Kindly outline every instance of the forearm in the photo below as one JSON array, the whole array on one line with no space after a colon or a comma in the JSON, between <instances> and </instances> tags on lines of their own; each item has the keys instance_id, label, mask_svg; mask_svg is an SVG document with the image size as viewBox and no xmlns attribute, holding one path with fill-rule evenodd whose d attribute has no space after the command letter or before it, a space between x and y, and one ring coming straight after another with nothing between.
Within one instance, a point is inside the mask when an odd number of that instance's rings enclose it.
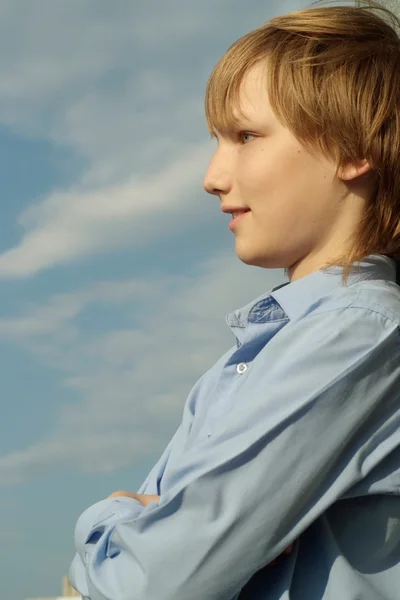
<instances>
[{"instance_id":1,"label":"forearm","mask_svg":"<svg viewBox=\"0 0 400 600\"><path fill-rule=\"evenodd\" d=\"M145 507L152 503L158 503L160 500L160 496L156 495L146 494L142 494L134 493L122 490L120 491L114 492L107 497L109 498L113 498L126 497L131 498L138 501L141 505Z\"/></svg>"}]
</instances>

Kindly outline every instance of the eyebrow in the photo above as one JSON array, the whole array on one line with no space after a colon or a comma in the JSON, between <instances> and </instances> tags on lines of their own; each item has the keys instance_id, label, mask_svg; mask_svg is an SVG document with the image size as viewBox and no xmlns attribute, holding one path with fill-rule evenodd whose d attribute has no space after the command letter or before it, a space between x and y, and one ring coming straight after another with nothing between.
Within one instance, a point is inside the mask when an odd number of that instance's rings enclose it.
<instances>
[{"instance_id":1,"label":"eyebrow","mask_svg":"<svg viewBox=\"0 0 400 600\"><path fill-rule=\"evenodd\" d=\"M219 133L223 133L236 132L240 130L253 129L259 129L261 124L257 124L249 118L243 117L234 117L235 121L232 121L228 127L222 129ZM213 128L213 132L217 133L216 128Z\"/></svg>"}]
</instances>

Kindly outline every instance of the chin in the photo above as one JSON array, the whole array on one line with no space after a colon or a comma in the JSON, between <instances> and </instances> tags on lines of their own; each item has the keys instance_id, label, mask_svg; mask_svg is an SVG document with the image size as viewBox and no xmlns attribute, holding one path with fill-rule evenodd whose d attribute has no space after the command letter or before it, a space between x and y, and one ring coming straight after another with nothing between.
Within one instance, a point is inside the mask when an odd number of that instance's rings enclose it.
<instances>
[{"instance_id":1,"label":"chin","mask_svg":"<svg viewBox=\"0 0 400 600\"><path fill-rule=\"evenodd\" d=\"M262 255L257 254L243 251L241 252L237 250L236 253L241 262L247 265L261 268L276 269L280 268L284 268L288 265L283 264L282 257L269 255L266 253Z\"/></svg>"},{"instance_id":2,"label":"chin","mask_svg":"<svg viewBox=\"0 0 400 600\"><path fill-rule=\"evenodd\" d=\"M242 253L237 252L237 255L240 261L247 265L251 266L260 267L268 267L267 261L262 257L255 256L250 254Z\"/></svg>"}]
</instances>

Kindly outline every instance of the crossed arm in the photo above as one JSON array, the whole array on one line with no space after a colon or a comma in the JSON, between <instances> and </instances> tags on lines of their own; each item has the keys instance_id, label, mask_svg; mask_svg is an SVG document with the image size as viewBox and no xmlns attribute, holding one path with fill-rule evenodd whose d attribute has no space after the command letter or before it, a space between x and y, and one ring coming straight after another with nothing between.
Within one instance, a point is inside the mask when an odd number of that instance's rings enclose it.
<instances>
[{"instance_id":1,"label":"crossed arm","mask_svg":"<svg viewBox=\"0 0 400 600\"><path fill-rule=\"evenodd\" d=\"M125 497L129 497L134 499L141 503L145 507L154 502L158 503L161 497L157 495L145 494L138 494L122 490L111 493L107 498ZM293 550L294 544L290 544L280 556L289 555ZM277 558L269 563L271 565L276 564Z\"/></svg>"},{"instance_id":2,"label":"crossed arm","mask_svg":"<svg viewBox=\"0 0 400 600\"><path fill-rule=\"evenodd\" d=\"M366 313L355 308L339 312L331 311L324 315L314 315L294 324L288 334L284 331L265 351L264 361L269 367L267 373L256 373L250 403L244 393L226 417L222 428L214 430L214 446L203 444L201 455L196 448L187 450L173 470L174 480L161 497L120 491L89 509L78 520L75 536L78 553L72 568L72 583L76 582L83 596L95 600L156 598L161 588L165 598L183 599L192 596L201 588L205 597L234 598L252 574L271 562L332 504L377 466L392 449L400 415L393 416L394 392L400 372L397 327L376 312ZM305 330L313 329L313 343L305 344ZM317 352L319 361L310 373ZM377 439L381 442L377 450L374 444ZM157 491L154 485L147 491ZM389 372L392 384L387 383Z\"/></svg>"}]
</instances>

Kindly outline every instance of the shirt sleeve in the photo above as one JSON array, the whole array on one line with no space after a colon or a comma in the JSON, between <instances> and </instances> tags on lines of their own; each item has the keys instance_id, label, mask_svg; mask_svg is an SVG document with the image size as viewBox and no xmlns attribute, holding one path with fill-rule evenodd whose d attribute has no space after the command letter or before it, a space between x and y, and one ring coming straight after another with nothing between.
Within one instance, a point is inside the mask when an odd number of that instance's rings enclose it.
<instances>
[{"instance_id":1,"label":"shirt sleeve","mask_svg":"<svg viewBox=\"0 0 400 600\"><path fill-rule=\"evenodd\" d=\"M120 521L124 521L138 515L143 507L139 502L131 498L125 497L118 497L116 498L107 498L89 507L78 519L75 529L75 544L78 550L70 567L69 576L70 581L74 588L80 592L83 597L89 597L89 592L87 586L84 563L90 562L90 558L95 546L96 541L101 532ZM86 541L85 547L80 546L79 541L84 538ZM97 530L91 535L93 529Z\"/></svg>"},{"instance_id":2,"label":"shirt sleeve","mask_svg":"<svg viewBox=\"0 0 400 600\"><path fill-rule=\"evenodd\" d=\"M100 524L76 536L77 549L85 566L89 597L95 600L232 600L255 573L274 559L332 504L380 463L400 443L399 386L400 370L398 329L394 323L379 313L355 307L349 307L307 317L283 328L262 351L264 357L249 368L246 382L235 395L233 407L215 429L211 444L208 440L186 451L176 469L175 485L163 493L159 505L151 504L139 513L113 524ZM84 554L89 543L93 549L88 560Z\"/></svg>"},{"instance_id":3,"label":"shirt sleeve","mask_svg":"<svg viewBox=\"0 0 400 600\"><path fill-rule=\"evenodd\" d=\"M154 466L140 487L138 493L142 494L161 495L161 485L164 472L168 463L171 452L175 444L180 442L182 446L187 439L190 433L194 418L198 411L198 401L201 394L203 384L207 377L207 372L195 383L185 403L181 423L159 460ZM223 355L214 368L218 368L232 353L234 349L230 349L227 353Z\"/></svg>"},{"instance_id":4,"label":"shirt sleeve","mask_svg":"<svg viewBox=\"0 0 400 600\"><path fill-rule=\"evenodd\" d=\"M74 588L84 597L88 597L84 563L90 561L89 557L93 549L100 532L122 520L131 519L139 515L144 508L142 504L134 499L126 497L119 497L115 498L107 498L91 506L82 513L77 522L75 529L75 546L79 548L79 540L88 539L82 554L77 553L72 561L69 572L69 578ZM160 483L174 443L183 428L181 424L164 451L162 455L150 472L137 493L142 494L160 495ZM89 534L92 530L96 530L96 534L89 539ZM187 412L185 407L183 423Z\"/></svg>"},{"instance_id":5,"label":"shirt sleeve","mask_svg":"<svg viewBox=\"0 0 400 600\"><path fill-rule=\"evenodd\" d=\"M69 578L74 588L79 591L83 598L89 598L89 593L86 578L85 563L90 562L90 556L100 532L122 520L128 520L138 516L144 508L138 501L130 498L120 497L116 498L108 498L96 503L88 508L79 518L75 528L75 544L77 548L81 548L81 553L77 552L70 566L69 573ZM156 495L160 496L161 492L160 488L164 472L174 445L181 438L186 439L190 432L196 411L199 392L206 376L206 373L197 382L190 392L184 407L181 423L177 430L159 459L153 467L139 489L137 493ZM83 550L78 542L83 539L88 540ZM223 360L231 354L232 349L220 359ZM97 532L93 536L89 535L91 531Z\"/></svg>"},{"instance_id":6,"label":"shirt sleeve","mask_svg":"<svg viewBox=\"0 0 400 600\"><path fill-rule=\"evenodd\" d=\"M77 552L71 564L69 572L69 579L74 588L81 594L84 599L89 598L89 593L87 585L85 568L84 564L90 561L90 555L101 532L120 521L128 520L138 516L143 509L143 505L134 499L126 497L119 497L115 498L108 498L96 503L83 512L77 522L75 529L75 546L81 549L81 553ZM140 487L138 494L145 494L160 495L160 483L175 440L184 428L181 424L160 458L154 466ZM81 539L87 540L84 549L78 544ZM96 534L90 537L90 531L96 531ZM184 410L184 422L187 409Z\"/></svg>"}]
</instances>

